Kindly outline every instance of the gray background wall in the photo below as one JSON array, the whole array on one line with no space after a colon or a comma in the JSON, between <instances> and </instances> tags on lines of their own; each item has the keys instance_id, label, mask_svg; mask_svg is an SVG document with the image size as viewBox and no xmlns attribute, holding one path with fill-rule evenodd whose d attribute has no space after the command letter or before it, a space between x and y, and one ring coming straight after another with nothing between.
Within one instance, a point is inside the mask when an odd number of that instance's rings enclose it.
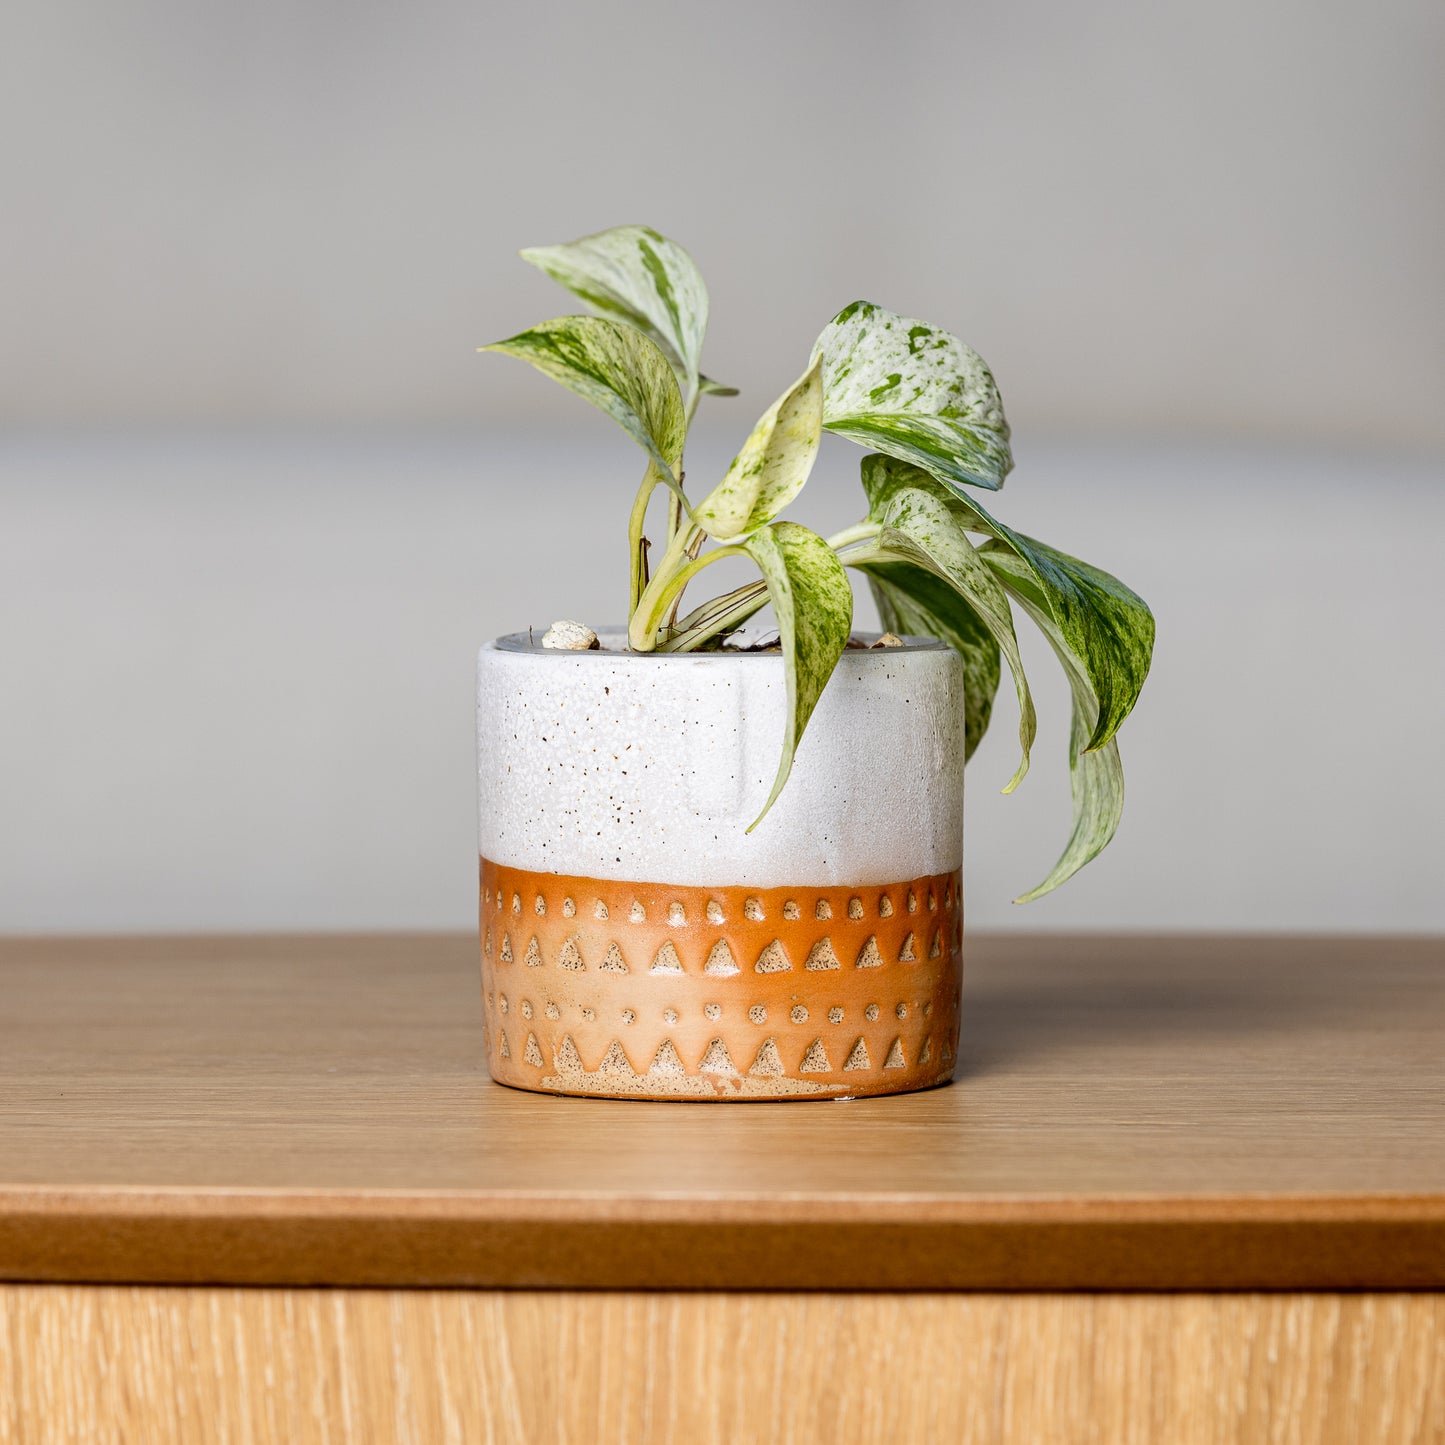
<instances>
[{"instance_id":1,"label":"gray background wall","mask_svg":"<svg viewBox=\"0 0 1445 1445\"><path fill-rule=\"evenodd\" d=\"M1104 859L1058 896L1021 912L1006 900L1046 870L1066 825L1062 697L1038 648L1031 653L1054 756L1006 801L1008 712L970 772L969 905L979 925L1445 928L1441 528L1445 518L1445 187L1445 10L1433 3L1007 4L476 5L24 0L8 12L0 64L0 929L459 925L472 915L469 672L478 638L566 613L611 620L621 580L620 520L637 470L627 442L555 387L474 347L568 304L512 252L628 219L651 222L690 245L714 294L708 366L746 391L707 414L691 466L720 467L834 309L860 294L951 327L983 351L999 375L1019 443L1002 515L1118 571L1154 602L1162 630L1155 679L1123 737L1131 794L1123 834ZM825 528L857 514L854 456L832 446L796 515Z\"/></svg>"}]
</instances>

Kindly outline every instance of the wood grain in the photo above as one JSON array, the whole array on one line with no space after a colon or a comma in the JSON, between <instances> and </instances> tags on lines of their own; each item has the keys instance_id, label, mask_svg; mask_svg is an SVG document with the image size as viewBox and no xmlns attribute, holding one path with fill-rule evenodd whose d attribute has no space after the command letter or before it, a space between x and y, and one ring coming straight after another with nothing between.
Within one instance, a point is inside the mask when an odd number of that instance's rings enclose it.
<instances>
[{"instance_id":1,"label":"wood grain","mask_svg":"<svg viewBox=\"0 0 1445 1445\"><path fill-rule=\"evenodd\" d=\"M674 1441L695 1445L799 1445L948 1440L959 1445L1325 1445L1436 1445L1445 1438L1445 1300L1425 1295L1116 1296L632 1294L299 1291L8 1286L0 1292L0 1445L142 1440L151 1445L396 1442L424 1445L630 1445Z\"/></svg>"},{"instance_id":2,"label":"wood grain","mask_svg":"<svg viewBox=\"0 0 1445 1445\"><path fill-rule=\"evenodd\" d=\"M720 1108L542 1097L496 1087L484 1076L474 938L415 937L8 941L0 944L0 1279L243 1283L761 1288L1408 1288L1445 1286L1445 941L1407 939L969 938L960 1080L950 1088L894 1099Z\"/></svg>"}]
</instances>

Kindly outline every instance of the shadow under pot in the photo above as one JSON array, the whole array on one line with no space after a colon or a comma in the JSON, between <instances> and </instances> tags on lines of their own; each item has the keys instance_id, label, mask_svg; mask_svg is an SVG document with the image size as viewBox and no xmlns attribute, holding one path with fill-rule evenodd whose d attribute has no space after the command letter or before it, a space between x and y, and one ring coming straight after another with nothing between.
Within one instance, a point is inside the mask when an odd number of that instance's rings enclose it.
<instances>
[{"instance_id":1,"label":"shadow under pot","mask_svg":"<svg viewBox=\"0 0 1445 1445\"><path fill-rule=\"evenodd\" d=\"M625 1098L733 1101L855 1097L913 1091L949 1082L957 1055L962 966L963 677L957 653L931 639L844 654L808 725L787 784L766 817L748 833L772 785L785 721L786 682L780 653L639 654L625 651L622 633L604 633L602 651L545 651L520 633L485 645L479 653L477 698L482 988L488 1068L498 1083L545 1092Z\"/></svg>"}]
</instances>

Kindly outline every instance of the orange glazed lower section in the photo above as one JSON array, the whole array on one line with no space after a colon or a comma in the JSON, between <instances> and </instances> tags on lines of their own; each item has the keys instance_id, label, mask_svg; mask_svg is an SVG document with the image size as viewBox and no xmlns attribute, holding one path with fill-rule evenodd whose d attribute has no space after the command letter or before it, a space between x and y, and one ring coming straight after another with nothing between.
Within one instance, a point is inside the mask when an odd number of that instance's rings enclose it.
<instances>
[{"instance_id":1,"label":"orange glazed lower section","mask_svg":"<svg viewBox=\"0 0 1445 1445\"><path fill-rule=\"evenodd\" d=\"M513 869L481 859L482 984L488 1066L494 1080L515 1087L562 1093L653 1099L757 1100L878 1095L932 1087L952 1078L959 1033L962 916L960 876L955 872L867 888L703 888L606 881Z\"/></svg>"}]
</instances>

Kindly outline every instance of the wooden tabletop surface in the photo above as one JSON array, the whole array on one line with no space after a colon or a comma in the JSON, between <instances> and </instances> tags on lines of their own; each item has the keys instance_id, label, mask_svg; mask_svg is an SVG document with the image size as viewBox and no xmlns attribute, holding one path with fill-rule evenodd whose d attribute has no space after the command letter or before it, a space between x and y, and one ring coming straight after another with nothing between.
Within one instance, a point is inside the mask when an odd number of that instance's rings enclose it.
<instances>
[{"instance_id":1,"label":"wooden tabletop surface","mask_svg":"<svg viewBox=\"0 0 1445 1445\"><path fill-rule=\"evenodd\" d=\"M868 1101L726 1105L558 1099L493 1086L483 1069L475 939L455 935L0 940L0 1279L667 1288L1445 1288L1445 939L970 936L966 944L964 1036L956 1084L930 1093Z\"/></svg>"}]
</instances>

